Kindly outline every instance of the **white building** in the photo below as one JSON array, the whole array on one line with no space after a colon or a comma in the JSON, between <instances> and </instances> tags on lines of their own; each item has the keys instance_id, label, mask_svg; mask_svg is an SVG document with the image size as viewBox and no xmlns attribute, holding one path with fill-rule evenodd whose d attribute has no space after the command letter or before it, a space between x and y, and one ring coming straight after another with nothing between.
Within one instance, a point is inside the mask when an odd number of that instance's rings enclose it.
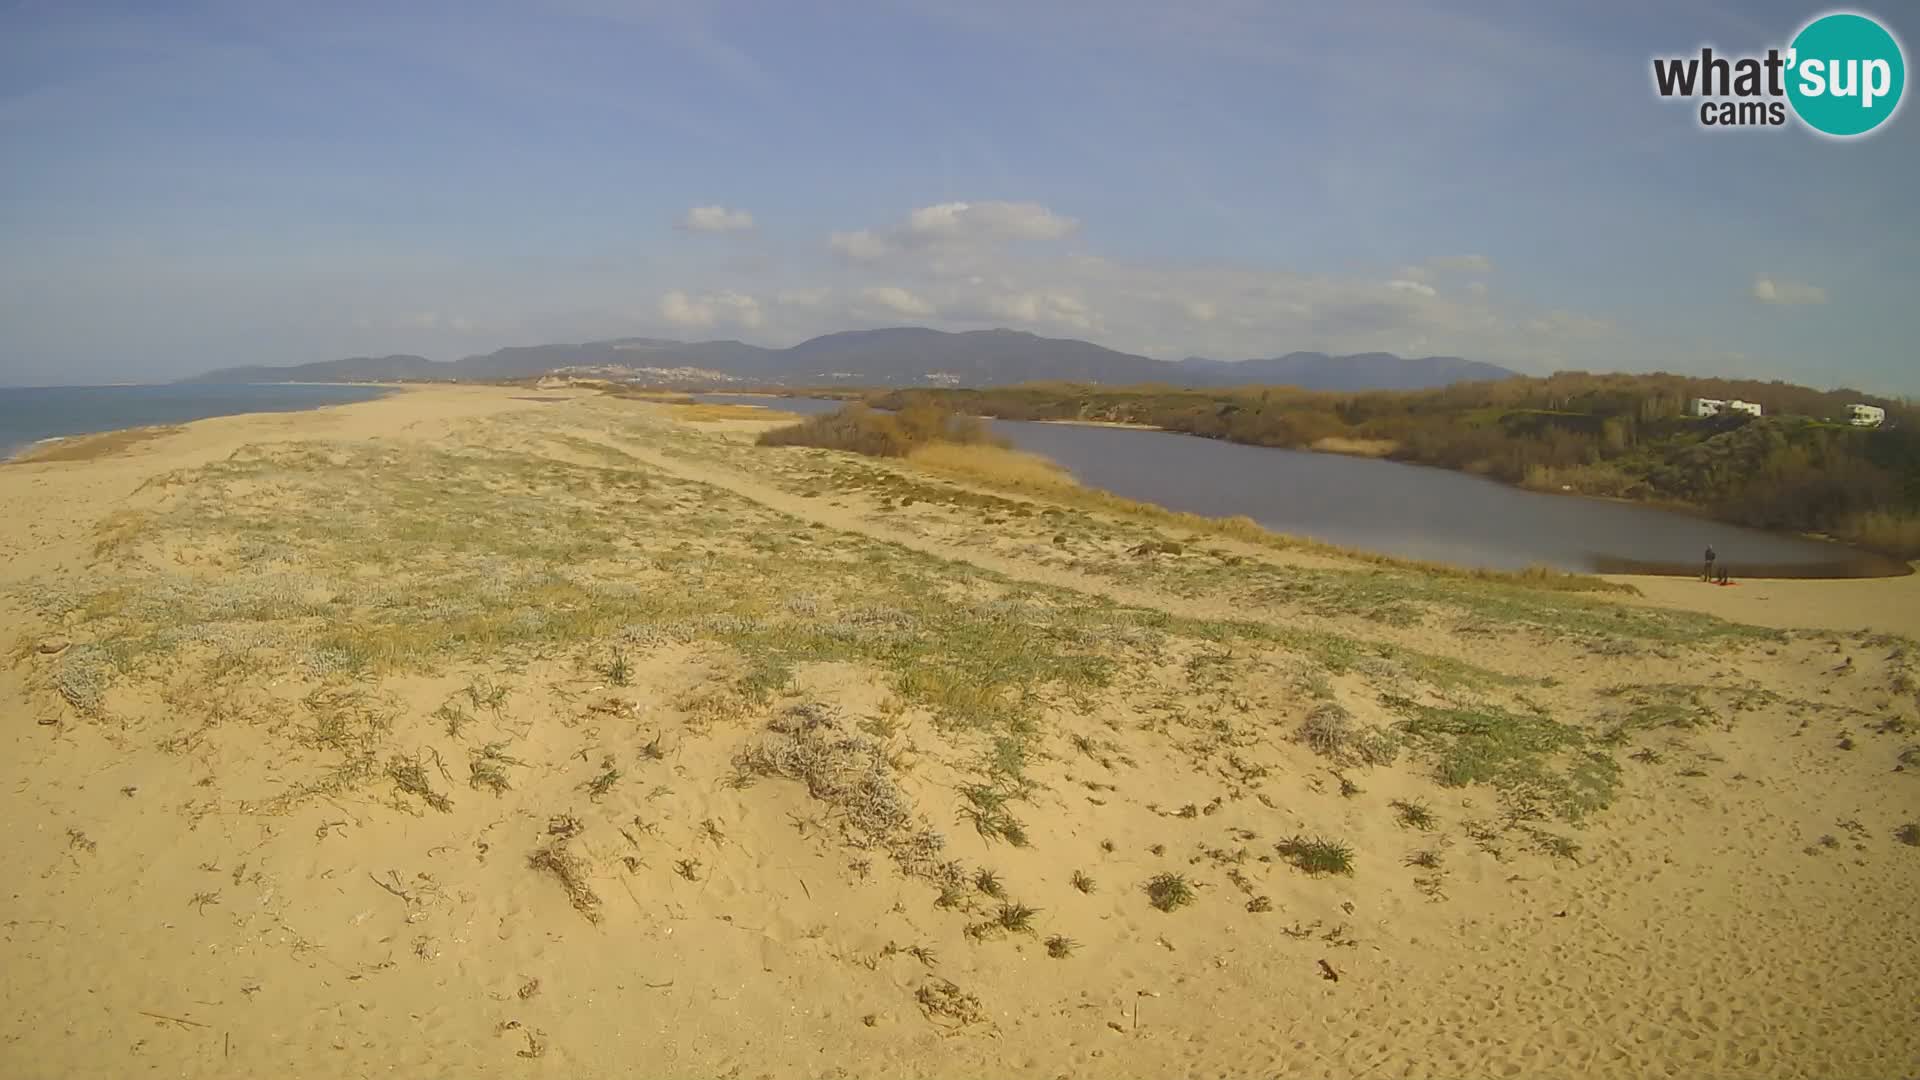
<instances>
[{"instance_id":1,"label":"white building","mask_svg":"<svg viewBox=\"0 0 1920 1080\"><path fill-rule=\"evenodd\" d=\"M1744 413L1751 416L1758 417L1762 415L1762 405L1755 403L1736 399L1726 403L1726 410L1733 412Z\"/></svg>"},{"instance_id":2,"label":"white building","mask_svg":"<svg viewBox=\"0 0 1920 1080\"><path fill-rule=\"evenodd\" d=\"M1852 404L1847 407L1847 415L1850 425L1862 427L1877 427L1884 423L1885 417L1885 412L1884 408L1863 404Z\"/></svg>"},{"instance_id":3,"label":"white building","mask_svg":"<svg viewBox=\"0 0 1920 1080\"><path fill-rule=\"evenodd\" d=\"M1720 399L1696 398L1691 401L1689 408L1690 414L1697 417L1705 417L1719 415L1726 407L1728 403L1724 400Z\"/></svg>"}]
</instances>

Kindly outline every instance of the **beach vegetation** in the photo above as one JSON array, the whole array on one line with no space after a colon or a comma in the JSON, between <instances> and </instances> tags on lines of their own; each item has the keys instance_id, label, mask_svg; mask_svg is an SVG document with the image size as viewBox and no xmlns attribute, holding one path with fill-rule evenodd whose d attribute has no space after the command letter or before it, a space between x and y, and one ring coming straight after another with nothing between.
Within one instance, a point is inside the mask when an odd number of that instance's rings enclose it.
<instances>
[{"instance_id":1,"label":"beach vegetation","mask_svg":"<svg viewBox=\"0 0 1920 1080\"><path fill-rule=\"evenodd\" d=\"M1311 875L1352 875L1354 851L1344 843L1326 839L1295 836L1279 842L1276 846L1279 853L1290 864Z\"/></svg>"},{"instance_id":2,"label":"beach vegetation","mask_svg":"<svg viewBox=\"0 0 1920 1080\"><path fill-rule=\"evenodd\" d=\"M1171 912L1191 904L1197 899L1197 893L1192 882L1182 874L1166 872L1155 876L1146 883L1145 888L1150 904L1160 911Z\"/></svg>"}]
</instances>

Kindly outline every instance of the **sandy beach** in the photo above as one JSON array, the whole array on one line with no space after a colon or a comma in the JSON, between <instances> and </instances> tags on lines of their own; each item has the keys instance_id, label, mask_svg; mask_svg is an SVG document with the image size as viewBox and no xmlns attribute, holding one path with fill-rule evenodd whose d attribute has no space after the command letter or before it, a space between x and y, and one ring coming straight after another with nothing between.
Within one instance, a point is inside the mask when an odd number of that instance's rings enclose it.
<instances>
[{"instance_id":1,"label":"sandy beach","mask_svg":"<svg viewBox=\"0 0 1920 1080\"><path fill-rule=\"evenodd\" d=\"M220 417L142 435L56 443L57 459L0 465L4 861L12 871L0 910L0 1076L171 1076L1912 1077L1920 1072L1920 579L1701 582L1623 577L1637 592L1579 592L1435 575L1256 543L900 462L751 444L765 420L577 390L436 386L309 412Z\"/></svg>"}]
</instances>

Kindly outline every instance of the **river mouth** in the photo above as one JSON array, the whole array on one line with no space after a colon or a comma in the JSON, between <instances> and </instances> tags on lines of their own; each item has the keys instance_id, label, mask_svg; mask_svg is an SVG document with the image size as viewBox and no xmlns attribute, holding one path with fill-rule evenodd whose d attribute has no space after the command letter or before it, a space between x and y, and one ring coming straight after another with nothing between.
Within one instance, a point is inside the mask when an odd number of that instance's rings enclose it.
<instances>
[{"instance_id":1,"label":"river mouth","mask_svg":"<svg viewBox=\"0 0 1920 1080\"><path fill-rule=\"evenodd\" d=\"M1466 473L1378 458L1254 446L1147 428L994 419L989 426L1019 449L1051 459L1088 487L1174 510L1215 518L1245 516L1272 532L1410 560L1503 571L1545 567L1568 572L1700 577L1702 551L1715 548L1734 578L1847 579L1905 576L1915 569L1903 560L1825 540L1728 524L1693 513L1630 502L1530 491ZM831 412L848 401L700 393L700 401L757 405L800 414Z\"/></svg>"}]
</instances>

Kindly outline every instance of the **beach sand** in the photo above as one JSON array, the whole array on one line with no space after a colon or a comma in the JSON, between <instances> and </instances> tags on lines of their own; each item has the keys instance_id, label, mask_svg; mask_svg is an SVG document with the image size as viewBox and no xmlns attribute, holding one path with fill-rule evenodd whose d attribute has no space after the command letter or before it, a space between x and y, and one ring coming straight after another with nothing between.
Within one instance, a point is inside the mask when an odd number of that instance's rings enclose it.
<instances>
[{"instance_id":1,"label":"beach sand","mask_svg":"<svg viewBox=\"0 0 1920 1080\"><path fill-rule=\"evenodd\" d=\"M1836 630L1876 630L1920 639L1920 574L1891 578L1820 580L1768 579L1739 580L1724 587L1687 577L1613 576L1609 579L1629 583L1644 592L1647 603L1668 608L1703 612L1734 621L1779 628L1820 628Z\"/></svg>"},{"instance_id":2,"label":"beach sand","mask_svg":"<svg viewBox=\"0 0 1920 1080\"><path fill-rule=\"evenodd\" d=\"M312 412L214 418L68 460L0 465L0 624L7 628L0 858L11 871L0 911L0 1076L241 1076L1908 1077L1920 1072L1920 825L1920 712L1915 581L1634 582L1644 595L1570 593L1444 578L1280 550L827 451L752 447L766 423L577 391L434 387Z\"/></svg>"}]
</instances>

